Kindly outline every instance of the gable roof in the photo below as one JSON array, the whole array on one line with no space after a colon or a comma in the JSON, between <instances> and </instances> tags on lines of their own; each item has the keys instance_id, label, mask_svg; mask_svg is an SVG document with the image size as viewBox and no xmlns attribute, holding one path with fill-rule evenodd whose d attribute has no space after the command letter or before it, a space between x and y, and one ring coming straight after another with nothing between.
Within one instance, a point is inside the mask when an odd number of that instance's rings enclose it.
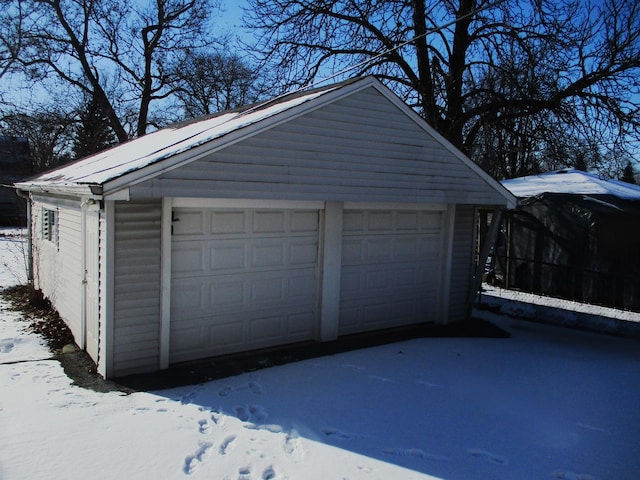
<instances>
[{"instance_id":1,"label":"gable roof","mask_svg":"<svg viewBox=\"0 0 640 480\"><path fill-rule=\"evenodd\" d=\"M616 180L603 180L594 174L574 169L563 169L556 171L506 180L501 182L509 191L517 197L534 197L545 193L591 195L610 195L621 199L632 200L640 200L640 186Z\"/></svg>"},{"instance_id":2,"label":"gable roof","mask_svg":"<svg viewBox=\"0 0 640 480\"><path fill-rule=\"evenodd\" d=\"M510 206L515 206L515 198L501 185L442 137L398 97L374 77L368 76L309 90L305 90L282 96L269 101L203 118L172 125L126 143L48 172L16 185L19 189L35 192L101 196L112 195L125 188L156 177L168 171L253 136L268 129L363 90L372 87L399 109L453 156L472 171Z\"/></svg>"},{"instance_id":3,"label":"gable roof","mask_svg":"<svg viewBox=\"0 0 640 480\"><path fill-rule=\"evenodd\" d=\"M40 186L49 188L85 185L103 185L126 174L142 170L146 167L208 142L213 141L231 133L260 122L335 90L339 86L332 86L327 88L314 90L302 95L293 95L193 120L174 124L148 134L144 136L41 174L17 186L29 188Z\"/></svg>"}]
</instances>

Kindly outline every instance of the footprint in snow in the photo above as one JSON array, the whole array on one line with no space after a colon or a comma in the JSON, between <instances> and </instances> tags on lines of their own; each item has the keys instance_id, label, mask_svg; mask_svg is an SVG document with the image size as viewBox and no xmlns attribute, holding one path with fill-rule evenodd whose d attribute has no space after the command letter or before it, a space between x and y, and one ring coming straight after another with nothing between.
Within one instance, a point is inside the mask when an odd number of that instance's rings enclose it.
<instances>
[{"instance_id":1,"label":"footprint in snow","mask_svg":"<svg viewBox=\"0 0 640 480\"><path fill-rule=\"evenodd\" d=\"M219 390L218 395L222 397L225 397L236 391L248 389L254 394L259 395L263 393L263 388L258 382L252 381L247 384L239 387L226 386Z\"/></svg>"},{"instance_id":2,"label":"footprint in snow","mask_svg":"<svg viewBox=\"0 0 640 480\"><path fill-rule=\"evenodd\" d=\"M562 480L597 480L596 478L588 474L561 471L557 471L552 473L552 478Z\"/></svg>"},{"instance_id":3,"label":"footprint in snow","mask_svg":"<svg viewBox=\"0 0 640 480\"><path fill-rule=\"evenodd\" d=\"M185 463L183 469L184 473L189 475L193 473L197 468L206 458L213 444L209 442L199 442L199 447L197 451L192 455L188 455L185 459Z\"/></svg>"},{"instance_id":4,"label":"footprint in snow","mask_svg":"<svg viewBox=\"0 0 640 480\"><path fill-rule=\"evenodd\" d=\"M225 387L221 389L218 393L219 396L224 397L225 397L232 393L234 390L233 388L229 386L225 386Z\"/></svg>"},{"instance_id":5,"label":"footprint in snow","mask_svg":"<svg viewBox=\"0 0 640 480\"><path fill-rule=\"evenodd\" d=\"M258 405L241 405L235 407L236 414L239 419L244 422L251 421L254 423L263 423L267 420L269 416L266 410L262 407Z\"/></svg>"},{"instance_id":6,"label":"footprint in snow","mask_svg":"<svg viewBox=\"0 0 640 480\"><path fill-rule=\"evenodd\" d=\"M283 449L285 453L289 456L294 456L300 458L304 457L304 450L301 445L299 434L297 430L293 429L287 434L283 445Z\"/></svg>"},{"instance_id":7,"label":"footprint in snow","mask_svg":"<svg viewBox=\"0 0 640 480\"><path fill-rule=\"evenodd\" d=\"M357 365L351 364L342 364L341 366L344 368L351 370L355 372L361 372L365 369L362 367Z\"/></svg>"},{"instance_id":8,"label":"footprint in snow","mask_svg":"<svg viewBox=\"0 0 640 480\"><path fill-rule=\"evenodd\" d=\"M605 429L588 424L587 424L579 422L575 424L581 428L588 430L600 432L605 432Z\"/></svg>"},{"instance_id":9,"label":"footprint in snow","mask_svg":"<svg viewBox=\"0 0 640 480\"><path fill-rule=\"evenodd\" d=\"M8 339L0 340L0 353L8 353L12 351L15 345L14 340L15 339L10 338Z\"/></svg>"},{"instance_id":10,"label":"footprint in snow","mask_svg":"<svg viewBox=\"0 0 640 480\"><path fill-rule=\"evenodd\" d=\"M238 472L239 474L238 480L250 480L251 478L251 466L247 466L245 467L241 467Z\"/></svg>"},{"instance_id":11,"label":"footprint in snow","mask_svg":"<svg viewBox=\"0 0 640 480\"><path fill-rule=\"evenodd\" d=\"M199 432L204 435L209 434L211 430L211 426L207 420L203 419L198 421L199 428Z\"/></svg>"},{"instance_id":12,"label":"footprint in snow","mask_svg":"<svg viewBox=\"0 0 640 480\"><path fill-rule=\"evenodd\" d=\"M442 386L438 384L430 382L423 380L416 380L416 382L417 384L426 386L430 388L442 388Z\"/></svg>"},{"instance_id":13,"label":"footprint in snow","mask_svg":"<svg viewBox=\"0 0 640 480\"><path fill-rule=\"evenodd\" d=\"M255 394L262 394L263 392L262 386L258 383L254 381L250 381L248 385L249 389Z\"/></svg>"},{"instance_id":14,"label":"footprint in snow","mask_svg":"<svg viewBox=\"0 0 640 480\"><path fill-rule=\"evenodd\" d=\"M468 453L472 456L476 458L481 458L498 465L506 465L509 463L505 457L494 454L485 450L479 449L468 449Z\"/></svg>"},{"instance_id":15,"label":"footprint in snow","mask_svg":"<svg viewBox=\"0 0 640 480\"><path fill-rule=\"evenodd\" d=\"M262 475L262 480L275 480L276 478L276 473L273 467L274 466L268 466L264 471Z\"/></svg>"},{"instance_id":16,"label":"footprint in snow","mask_svg":"<svg viewBox=\"0 0 640 480\"><path fill-rule=\"evenodd\" d=\"M358 438L364 438L364 435L347 432L342 430L330 427L321 428L321 432L326 436L330 438L334 438L340 440L346 440Z\"/></svg>"},{"instance_id":17,"label":"footprint in snow","mask_svg":"<svg viewBox=\"0 0 640 480\"><path fill-rule=\"evenodd\" d=\"M210 417L213 424L218 425L220 426L224 424L223 417L223 415L218 411L220 410L211 410L210 413Z\"/></svg>"},{"instance_id":18,"label":"footprint in snow","mask_svg":"<svg viewBox=\"0 0 640 480\"><path fill-rule=\"evenodd\" d=\"M384 454L399 457L410 457L438 461L449 461L449 458L442 456L428 453L418 448L390 448L382 450Z\"/></svg>"},{"instance_id":19,"label":"footprint in snow","mask_svg":"<svg viewBox=\"0 0 640 480\"><path fill-rule=\"evenodd\" d=\"M236 439L237 437L234 435L230 435L224 439L219 448L219 454L221 455L225 455L231 451L235 445Z\"/></svg>"},{"instance_id":20,"label":"footprint in snow","mask_svg":"<svg viewBox=\"0 0 640 480\"><path fill-rule=\"evenodd\" d=\"M192 403L195 397L199 394L203 387L199 385L196 389L189 391L183 395L180 399L181 404L187 404Z\"/></svg>"}]
</instances>

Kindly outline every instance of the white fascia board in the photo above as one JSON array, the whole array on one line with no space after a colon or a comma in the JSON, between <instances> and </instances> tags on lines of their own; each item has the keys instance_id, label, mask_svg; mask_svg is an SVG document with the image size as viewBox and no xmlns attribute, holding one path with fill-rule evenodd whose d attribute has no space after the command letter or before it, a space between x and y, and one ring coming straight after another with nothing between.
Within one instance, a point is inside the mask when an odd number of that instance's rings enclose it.
<instances>
[{"instance_id":1,"label":"white fascia board","mask_svg":"<svg viewBox=\"0 0 640 480\"><path fill-rule=\"evenodd\" d=\"M287 122L369 87L380 83L374 77L366 77L361 80L329 91L319 96L251 124L239 128L222 136L163 160L146 166L140 169L121 176L105 183L103 188L105 194L138 184L197 160Z\"/></svg>"},{"instance_id":2,"label":"white fascia board","mask_svg":"<svg viewBox=\"0 0 640 480\"><path fill-rule=\"evenodd\" d=\"M214 198L178 198L173 199L172 206L179 208L211 208L215 209L236 208L283 209L293 209L320 210L324 208L325 203L322 201L302 201L255 199L236 199Z\"/></svg>"},{"instance_id":3,"label":"white fascia board","mask_svg":"<svg viewBox=\"0 0 640 480\"><path fill-rule=\"evenodd\" d=\"M373 86L383 95L417 124L421 128L430 135L445 148L454 155L467 166L491 187L500 193L505 199L506 206L510 209L515 208L518 202L516 197L505 187L476 164L440 134L412 109L407 105L395 94L380 82L376 82Z\"/></svg>"},{"instance_id":4,"label":"white fascia board","mask_svg":"<svg viewBox=\"0 0 640 480\"><path fill-rule=\"evenodd\" d=\"M130 195L129 188L122 188L122 189L111 192L104 194L104 199L107 200L118 200L129 201L130 199Z\"/></svg>"},{"instance_id":5,"label":"white fascia board","mask_svg":"<svg viewBox=\"0 0 640 480\"><path fill-rule=\"evenodd\" d=\"M424 204L420 203L407 203L385 202L364 202L348 201L344 203L344 210L394 210L417 211L445 211L447 208L447 204L433 203Z\"/></svg>"},{"instance_id":6,"label":"white fascia board","mask_svg":"<svg viewBox=\"0 0 640 480\"><path fill-rule=\"evenodd\" d=\"M16 183L15 186L18 190L24 191L36 195L55 195L77 197L90 198L98 200L102 198L100 186L94 185L63 184L47 183L31 183L24 182L20 183Z\"/></svg>"}]
</instances>

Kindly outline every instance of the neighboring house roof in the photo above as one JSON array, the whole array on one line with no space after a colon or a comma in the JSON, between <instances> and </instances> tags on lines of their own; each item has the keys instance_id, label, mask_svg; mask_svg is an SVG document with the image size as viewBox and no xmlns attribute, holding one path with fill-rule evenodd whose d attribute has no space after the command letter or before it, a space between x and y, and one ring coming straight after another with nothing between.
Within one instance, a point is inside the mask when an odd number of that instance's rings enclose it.
<instances>
[{"instance_id":1,"label":"neighboring house roof","mask_svg":"<svg viewBox=\"0 0 640 480\"><path fill-rule=\"evenodd\" d=\"M574 169L564 169L538 175L534 175L506 180L501 182L515 197L533 197L546 193L588 195L608 195L627 200L640 200L640 186L615 180L603 180L594 174Z\"/></svg>"},{"instance_id":2,"label":"neighboring house roof","mask_svg":"<svg viewBox=\"0 0 640 480\"><path fill-rule=\"evenodd\" d=\"M296 92L254 105L172 125L121 145L40 175L16 185L19 189L37 192L82 195L114 196L124 189L159 176L168 171L194 161L206 154L211 154L264 131L367 88L372 87L400 109L446 150L456 157L503 198L510 207L516 203L514 197L501 185L449 143L392 92L374 77L368 76L314 89Z\"/></svg>"}]
</instances>

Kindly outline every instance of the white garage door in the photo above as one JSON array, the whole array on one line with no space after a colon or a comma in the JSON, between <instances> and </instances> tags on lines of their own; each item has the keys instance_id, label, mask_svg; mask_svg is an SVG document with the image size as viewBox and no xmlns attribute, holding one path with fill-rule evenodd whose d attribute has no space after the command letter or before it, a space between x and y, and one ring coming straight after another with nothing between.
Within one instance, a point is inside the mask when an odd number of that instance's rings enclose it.
<instances>
[{"instance_id":1,"label":"white garage door","mask_svg":"<svg viewBox=\"0 0 640 480\"><path fill-rule=\"evenodd\" d=\"M441 263L440 257L441 243L442 213L438 211L358 210L345 210L344 214L339 333L341 335L391 327L435 321L437 312L437 303Z\"/></svg>"},{"instance_id":2,"label":"white garage door","mask_svg":"<svg viewBox=\"0 0 640 480\"><path fill-rule=\"evenodd\" d=\"M173 217L170 362L175 362L308 340L314 337L317 317L318 211L286 209L203 209L175 208Z\"/></svg>"}]
</instances>

